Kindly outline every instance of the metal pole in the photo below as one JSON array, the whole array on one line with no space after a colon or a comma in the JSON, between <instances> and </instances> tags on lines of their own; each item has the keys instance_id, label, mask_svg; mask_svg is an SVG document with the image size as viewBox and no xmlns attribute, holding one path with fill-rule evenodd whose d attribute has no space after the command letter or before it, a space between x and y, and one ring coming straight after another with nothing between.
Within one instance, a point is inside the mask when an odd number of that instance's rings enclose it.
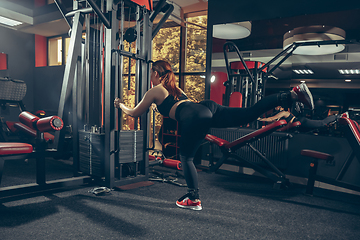
<instances>
[{"instance_id":1,"label":"metal pole","mask_svg":"<svg viewBox=\"0 0 360 240\"><path fill-rule=\"evenodd\" d=\"M115 110L113 105L114 97L114 82L115 80L112 71L115 62L114 59L115 56L112 54L112 50L117 46L116 41L116 34L118 30L117 23L118 23L117 16L117 10L113 10L113 6L112 1L107 1L107 11L112 11L111 19L112 25L111 23L112 28L105 29L105 65L104 69L105 79L104 100L105 98L104 107L104 111L105 115L104 122L105 133L104 148L104 157L105 179L105 185L110 188L114 187L115 183L115 155L113 150L115 149L114 143L115 139L114 118Z\"/></svg>"},{"instance_id":2,"label":"metal pole","mask_svg":"<svg viewBox=\"0 0 360 240\"><path fill-rule=\"evenodd\" d=\"M124 62L124 58L122 54L120 56L119 79L116 81L119 81L118 90L119 98L123 99L123 78ZM124 7L125 9L124 1L121 1L121 16L120 37L119 41L120 49L123 50L124 45L124 38L123 40L124 34L124 22L125 18L124 13ZM119 108L118 113L118 127L119 133L122 128L123 121L122 120L122 112Z\"/></svg>"},{"instance_id":3,"label":"metal pole","mask_svg":"<svg viewBox=\"0 0 360 240\"><path fill-rule=\"evenodd\" d=\"M142 97L142 93L140 88L141 84L141 75L142 75L140 71L141 69L141 62L138 58L136 61L135 72L135 106L139 103ZM136 17L135 15L136 21L136 30L137 34L135 52L137 54L139 54L141 49L141 42L142 38L140 32L141 34L140 23L140 8L138 5L136 8ZM134 125L134 129L137 130L138 128L138 118L135 118ZM130 68L130 63L131 61L129 58L129 66Z\"/></svg>"},{"instance_id":4,"label":"metal pole","mask_svg":"<svg viewBox=\"0 0 360 240\"><path fill-rule=\"evenodd\" d=\"M84 16L79 12L75 14L74 19L73 29L72 30L70 39L68 55L64 73L64 75L62 87L58 111L58 116L64 120L64 124L68 126L68 118L69 110L67 105L69 98L71 95L73 82L75 75L75 70L77 63L78 58L81 53L81 46L82 38L81 38L84 19ZM60 131L56 131L54 140L55 146L58 151L64 151L63 147L65 136L65 129Z\"/></svg>"},{"instance_id":5,"label":"metal pole","mask_svg":"<svg viewBox=\"0 0 360 240\"><path fill-rule=\"evenodd\" d=\"M149 61L151 60L152 40L152 24L149 20L149 11L143 8L143 35L141 38L141 47L139 50L139 54L146 59L144 60L138 60L139 62L141 74L141 79L142 79L140 87L141 87L140 97L142 98L145 94L150 88L150 72ZM141 174L147 178L149 170L149 153L147 149L149 146L150 122L150 110L142 115L140 119L141 129L143 132L143 158L144 160L140 163L139 168Z\"/></svg>"},{"instance_id":6,"label":"metal pole","mask_svg":"<svg viewBox=\"0 0 360 240\"><path fill-rule=\"evenodd\" d=\"M152 34L152 38L154 38L158 32L160 30L162 26L166 21L174 9L174 6L170 4L169 3L169 7L165 14L161 19L154 30L153 30Z\"/></svg>"},{"instance_id":7,"label":"metal pole","mask_svg":"<svg viewBox=\"0 0 360 240\"><path fill-rule=\"evenodd\" d=\"M111 28L111 24L107 18L106 20L106 18L102 11L101 10L93 0L87 0L87 1L99 17L105 26L109 29ZM107 1L107 5L113 6L111 5L113 5L113 1L112 0L108 0L110 1ZM109 13L110 12L112 11L108 9Z\"/></svg>"}]
</instances>

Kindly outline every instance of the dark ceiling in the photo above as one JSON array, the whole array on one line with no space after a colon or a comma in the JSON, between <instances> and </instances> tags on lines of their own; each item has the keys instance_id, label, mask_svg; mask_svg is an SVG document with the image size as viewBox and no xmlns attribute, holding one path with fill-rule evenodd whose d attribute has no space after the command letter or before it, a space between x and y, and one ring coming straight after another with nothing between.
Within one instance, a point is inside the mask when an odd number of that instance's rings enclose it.
<instances>
[{"instance_id":1,"label":"dark ceiling","mask_svg":"<svg viewBox=\"0 0 360 240\"><path fill-rule=\"evenodd\" d=\"M315 14L284 18L279 18L263 20L258 20L252 21L251 35L244 39L236 40L232 40L237 46L241 52L250 55L255 52L258 54L252 54L257 56L256 61L261 61L261 52L267 52L265 50L274 50L272 57L274 57L283 50L283 35L287 32L298 27L316 25L323 25L337 27L343 29L346 33L346 40L360 40L360 8L351 10L327 13ZM343 51L335 54L319 56L309 56L293 55L278 68L272 74L280 80L308 80L325 79L332 80L337 79L342 81L346 78L356 79L360 79L360 75L349 75L345 76L340 74L337 69L360 69L360 45L356 44L348 44ZM213 52L223 52L222 47L226 40L213 38ZM314 75L298 75L291 70L307 68L313 70ZM264 63L269 62L269 57L268 52L262 57L266 57ZM248 60L253 60L250 56Z\"/></svg>"},{"instance_id":2,"label":"dark ceiling","mask_svg":"<svg viewBox=\"0 0 360 240\"><path fill-rule=\"evenodd\" d=\"M250 36L244 39L235 41L236 43L242 51L265 49L275 49L283 47L283 35L288 31L298 27L314 25L323 25L337 27L346 31L346 39L350 40L355 39L360 39L360 9L346 11L327 13L299 16L287 18L281 18L264 20L252 21L252 31Z\"/></svg>"}]
</instances>

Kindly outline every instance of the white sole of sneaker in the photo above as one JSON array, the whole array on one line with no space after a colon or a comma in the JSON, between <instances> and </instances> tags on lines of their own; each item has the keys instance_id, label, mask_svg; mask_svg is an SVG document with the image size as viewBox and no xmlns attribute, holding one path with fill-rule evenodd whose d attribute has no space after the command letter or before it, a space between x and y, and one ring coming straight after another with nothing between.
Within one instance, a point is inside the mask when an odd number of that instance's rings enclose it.
<instances>
[{"instance_id":1,"label":"white sole of sneaker","mask_svg":"<svg viewBox=\"0 0 360 240\"><path fill-rule=\"evenodd\" d=\"M301 86L311 98L309 99L312 107L311 110L315 109L314 108L314 105L311 92L310 91L307 86L307 84L306 86L305 84Z\"/></svg>"},{"instance_id":2,"label":"white sole of sneaker","mask_svg":"<svg viewBox=\"0 0 360 240\"><path fill-rule=\"evenodd\" d=\"M185 206L181 205L176 202L176 205L181 208L189 209L194 210L198 210L196 211L202 210L202 206Z\"/></svg>"}]
</instances>

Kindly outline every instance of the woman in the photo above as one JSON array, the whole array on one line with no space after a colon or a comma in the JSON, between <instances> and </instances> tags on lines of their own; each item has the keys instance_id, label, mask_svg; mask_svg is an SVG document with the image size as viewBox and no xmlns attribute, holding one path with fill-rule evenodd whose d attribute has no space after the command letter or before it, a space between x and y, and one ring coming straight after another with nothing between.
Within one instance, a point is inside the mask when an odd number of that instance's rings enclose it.
<instances>
[{"instance_id":1,"label":"woman","mask_svg":"<svg viewBox=\"0 0 360 240\"><path fill-rule=\"evenodd\" d=\"M313 102L311 94L305 84L300 85L290 91L273 95L267 96L250 108L232 108L222 106L210 100L207 100L197 103L190 101L183 91L176 86L175 76L168 62L160 60L153 63L151 74L151 80L154 87L147 91L140 103L134 108L129 108L118 98L115 99L114 106L121 109L127 114L134 117L138 117L148 110L152 103L156 104L159 111L162 115L167 116L179 122L181 131L180 150L180 162L181 160L184 175L188 188L188 193L176 201L176 205L180 207L195 210L202 210L201 201L199 200L198 177L193 160L196 152L210 128L217 128L236 127L246 124L255 120L263 113L279 105L283 105L290 106L293 101L300 101L307 105L312 109L313 107Z\"/></svg>"}]
</instances>

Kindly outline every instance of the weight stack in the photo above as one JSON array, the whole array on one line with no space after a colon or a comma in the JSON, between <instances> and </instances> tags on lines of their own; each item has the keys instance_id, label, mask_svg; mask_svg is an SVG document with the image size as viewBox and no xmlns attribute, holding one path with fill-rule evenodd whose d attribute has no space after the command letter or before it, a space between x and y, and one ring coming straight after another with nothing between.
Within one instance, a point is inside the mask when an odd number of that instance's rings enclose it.
<instances>
[{"instance_id":1,"label":"weight stack","mask_svg":"<svg viewBox=\"0 0 360 240\"><path fill-rule=\"evenodd\" d=\"M119 143L119 163L131 163L138 162L143 160L143 131L141 130L121 130L120 132Z\"/></svg>"},{"instance_id":2,"label":"weight stack","mask_svg":"<svg viewBox=\"0 0 360 240\"><path fill-rule=\"evenodd\" d=\"M80 171L86 174L97 177L104 177L104 148L105 134L101 133L94 133L89 131L79 130L79 157Z\"/></svg>"}]
</instances>

